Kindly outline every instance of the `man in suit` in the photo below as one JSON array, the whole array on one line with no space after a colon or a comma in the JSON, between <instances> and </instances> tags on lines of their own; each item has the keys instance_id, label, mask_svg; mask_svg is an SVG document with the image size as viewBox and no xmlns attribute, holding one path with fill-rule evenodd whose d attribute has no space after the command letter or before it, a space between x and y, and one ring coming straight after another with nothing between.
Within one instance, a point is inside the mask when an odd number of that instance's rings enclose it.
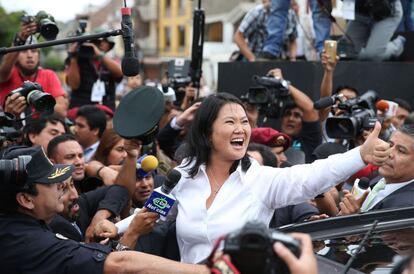
<instances>
[{"instance_id":1,"label":"man in suit","mask_svg":"<svg viewBox=\"0 0 414 274\"><path fill-rule=\"evenodd\" d=\"M379 173L383 178L374 187L368 196L363 200L355 200L350 193L346 194L340 205L340 215L346 215L362 211L362 212L374 210L396 208L401 207L414 206L414 125L405 124L395 132L390 139L391 151L389 158L384 165L379 168Z\"/></svg>"}]
</instances>

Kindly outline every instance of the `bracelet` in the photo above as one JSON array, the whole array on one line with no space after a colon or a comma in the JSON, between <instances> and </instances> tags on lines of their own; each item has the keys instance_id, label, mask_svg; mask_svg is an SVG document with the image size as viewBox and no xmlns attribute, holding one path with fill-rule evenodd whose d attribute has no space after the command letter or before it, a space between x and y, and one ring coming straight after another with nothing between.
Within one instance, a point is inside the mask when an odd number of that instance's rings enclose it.
<instances>
[{"instance_id":1,"label":"bracelet","mask_svg":"<svg viewBox=\"0 0 414 274\"><path fill-rule=\"evenodd\" d=\"M102 180L102 178L99 174L102 169L106 167L103 165L99 167L96 173L96 176L97 178Z\"/></svg>"},{"instance_id":2,"label":"bracelet","mask_svg":"<svg viewBox=\"0 0 414 274\"><path fill-rule=\"evenodd\" d=\"M26 41L21 38L20 37L18 34L16 34L13 41L13 45L16 46L21 46L25 45Z\"/></svg>"}]
</instances>

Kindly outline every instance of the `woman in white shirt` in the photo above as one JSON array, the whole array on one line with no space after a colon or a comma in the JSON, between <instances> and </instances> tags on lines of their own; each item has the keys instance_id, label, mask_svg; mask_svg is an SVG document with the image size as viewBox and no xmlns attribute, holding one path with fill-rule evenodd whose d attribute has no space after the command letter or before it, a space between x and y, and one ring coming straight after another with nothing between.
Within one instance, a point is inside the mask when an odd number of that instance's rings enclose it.
<instances>
[{"instance_id":1,"label":"woman in white shirt","mask_svg":"<svg viewBox=\"0 0 414 274\"><path fill-rule=\"evenodd\" d=\"M216 239L243 226L247 220L257 220L268 225L275 208L300 203L328 190L337 183L342 181L369 163L381 165L389 155L389 144L377 139L380 127L378 122L372 134L362 146L342 154L333 155L327 159L316 161L311 164L295 166L283 169L261 166L254 160L249 158L246 153L250 138L251 130L242 102L232 94L218 93L205 99L196 113L188 135L185 153L185 159L179 169L183 176L172 192L177 200L177 236L182 262L198 263L207 258Z\"/></svg>"}]
</instances>

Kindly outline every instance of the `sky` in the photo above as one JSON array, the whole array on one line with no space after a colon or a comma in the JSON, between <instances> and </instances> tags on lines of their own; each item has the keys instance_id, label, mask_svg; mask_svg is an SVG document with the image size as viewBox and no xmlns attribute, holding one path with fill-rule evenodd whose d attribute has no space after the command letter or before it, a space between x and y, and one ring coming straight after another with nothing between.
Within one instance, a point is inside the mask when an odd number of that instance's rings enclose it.
<instances>
[{"instance_id":1,"label":"sky","mask_svg":"<svg viewBox=\"0 0 414 274\"><path fill-rule=\"evenodd\" d=\"M74 19L76 14L82 13L88 10L88 5L96 5L100 6L108 2L110 0L0 0L1 6L8 12L21 10L25 10L29 15L34 15L40 10L44 10L54 16L55 20L66 22L66 21ZM128 0L127 3L128 5L132 4L132 0Z\"/></svg>"}]
</instances>

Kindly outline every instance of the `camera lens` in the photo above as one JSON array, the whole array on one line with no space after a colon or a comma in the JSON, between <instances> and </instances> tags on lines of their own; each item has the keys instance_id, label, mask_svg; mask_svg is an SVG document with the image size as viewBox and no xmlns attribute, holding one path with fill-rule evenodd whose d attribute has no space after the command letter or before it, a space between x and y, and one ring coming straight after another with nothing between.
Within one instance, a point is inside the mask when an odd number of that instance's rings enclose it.
<instances>
[{"instance_id":1,"label":"camera lens","mask_svg":"<svg viewBox=\"0 0 414 274\"><path fill-rule=\"evenodd\" d=\"M51 112L53 112L56 102L53 96L51 96L51 95L38 90L32 90L27 96L27 100L28 104L34 107L37 111L42 112L46 111Z\"/></svg>"}]
</instances>

